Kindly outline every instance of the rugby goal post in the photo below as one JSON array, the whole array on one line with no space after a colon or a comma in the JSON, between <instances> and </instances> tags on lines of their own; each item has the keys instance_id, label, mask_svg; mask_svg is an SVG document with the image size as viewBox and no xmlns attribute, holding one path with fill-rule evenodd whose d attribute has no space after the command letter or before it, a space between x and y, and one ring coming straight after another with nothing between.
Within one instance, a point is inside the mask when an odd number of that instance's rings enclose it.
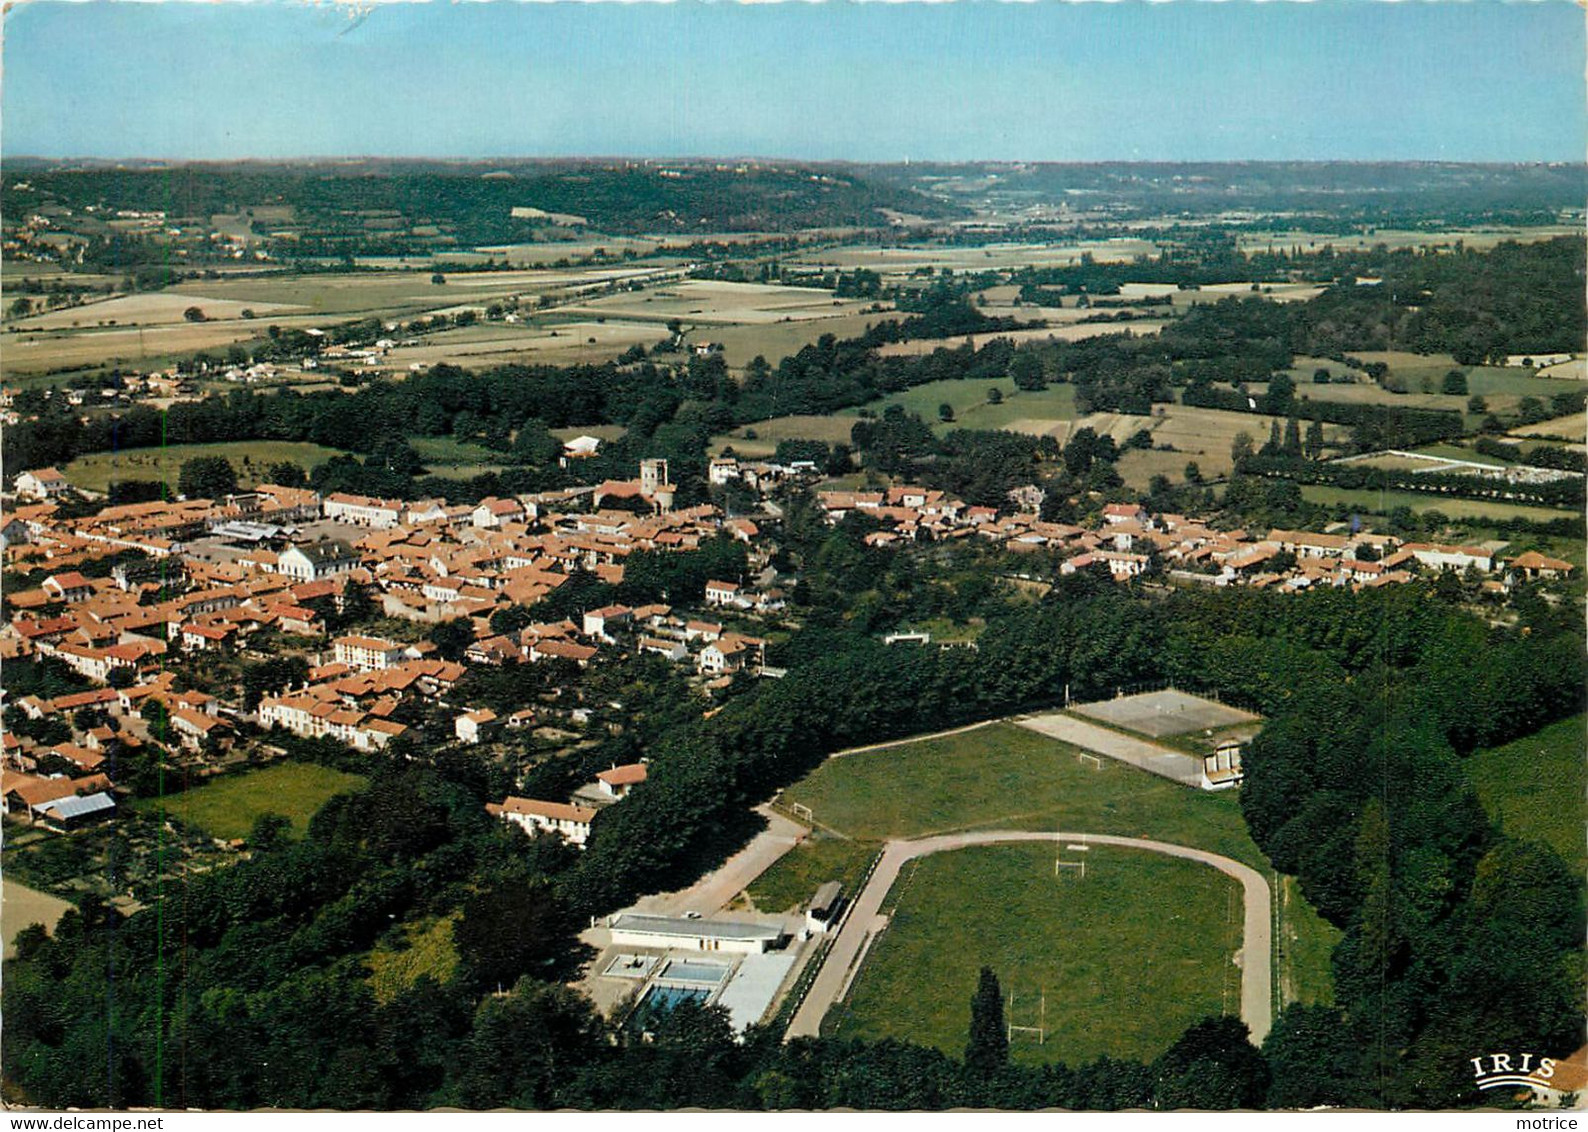
<instances>
[{"instance_id":1,"label":"rugby goal post","mask_svg":"<svg viewBox=\"0 0 1588 1132\"><path fill-rule=\"evenodd\" d=\"M809 805L801 803L793 802L789 804L789 808L792 815L807 822L814 822L813 813Z\"/></svg>"}]
</instances>

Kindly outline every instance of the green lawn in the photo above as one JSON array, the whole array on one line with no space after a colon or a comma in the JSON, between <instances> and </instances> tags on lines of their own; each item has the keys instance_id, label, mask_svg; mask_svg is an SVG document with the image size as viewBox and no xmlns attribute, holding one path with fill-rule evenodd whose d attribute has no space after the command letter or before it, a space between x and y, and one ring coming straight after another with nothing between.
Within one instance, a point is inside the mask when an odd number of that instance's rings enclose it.
<instances>
[{"instance_id":1,"label":"green lawn","mask_svg":"<svg viewBox=\"0 0 1588 1132\"><path fill-rule=\"evenodd\" d=\"M1025 420L1068 420L1076 418L1074 386L1058 383L1038 392L1020 392L1008 378L994 379L945 380L927 383L869 403L864 407L880 416L890 405L899 404L909 413L918 415L942 432L957 429L1005 429L1013 422ZM939 422L939 409L945 403L954 409L955 421L946 423ZM988 403L988 392L995 388L1002 393L1002 403L995 405ZM858 410L844 410L842 416L858 416Z\"/></svg>"},{"instance_id":2,"label":"green lawn","mask_svg":"<svg viewBox=\"0 0 1588 1132\"><path fill-rule=\"evenodd\" d=\"M407 438L407 442L431 470L450 467L498 463L504 455L480 444L461 442L449 435L436 437L412 436Z\"/></svg>"},{"instance_id":3,"label":"green lawn","mask_svg":"<svg viewBox=\"0 0 1588 1132\"><path fill-rule=\"evenodd\" d=\"M1588 871L1588 852L1584 846L1583 801L1588 784L1588 770L1584 767L1585 719L1580 714L1550 726L1537 733L1501 747L1477 752L1466 760L1467 772L1491 818L1510 836L1547 843L1580 873Z\"/></svg>"},{"instance_id":4,"label":"green lawn","mask_svg":"<svg viewBox=\"0 0 1588 1132\"><path fill-rule=\"evenodd\" d=\"M1146 837L1212 850L1264 869L1268 864L1247 833L1235 793L1194 791L1105 758L1101 771L1077 760L1077 748L1023 728L1002 723L960 734L887 749L831 759L785 793L785 801L809 805L817 821L853 837L878 841L970 828L1056 829Z\"/></svg>"},{"instance_id":5,"label":"green lawn","mask_svg":"<svg viewBox=\"0 0 1588 1132\"><path fill-rule=\"evenodd\" d=\"M75 487L98 492L107 491L110 483L130 480L165 481L175 493L182 463L198 457L223 456L230 460L237 472L239 485L246 488L266 481L270 464L286 461L295 462L306 471L340 454L338 450L311 443L279 441L239 441L213 444L173 445L96 453L79 457L65 467L64 474Z\"/></svg>"},{"instance_id":6,"label":"green lawn","mask_svg":"<svg viewBox=\"0 0 1588 1132\"><path fill-rule=\"evenodd\" d=\"M1021 1026L1046 1024L1046 1042L1018 1034L1011 1053L1019 1061L1063 1061L1074 1066L1104 1056L1150 1061L1201 1017L1239 1010L1240 970L1231 962L1242 932L1239 885L1207 866L1141 851L1095 846L1088 854L1084 881L1072 870L1054 876L1055 847L1049 843L969 848L935 855L906 868L889 899L896 902L889 925L874 945L846 1003L831 1012L824 1033L844 1038L909 1039L960 1057L967 1041L971 999L982 964L992 967L1005 993L1008 1022Z\"/></svg>"},{"instance_id":7,"label":"green lawn","mask_svg":"<svg viewBox=\"0 0 1588 1132\"><path fill-rule=\"evenodd\" d=\"M143 799L134 804L139 810L158 814L162 809L172 818L218 839L247 838L257 818L270 812L291 819L291 837L304 836L310 817L333 795L363 788L368 780L362 776L337 771L314 764L287 762L222 778L188 791L167 797Z\"/></svg>"},{"instance_id":8,"label":"green lawn","mask_svg":"<svg viewBox=\"0 0 1588 1132\"><path fill-rule=\"evenodd\" d=\"M758 911L781 912L805 906L819 886L831 880L840 881L849 895L853 895L867 867L881 848L874 842L842 839L817 833L789 851L750 885L747 893Z\"/></svg>"},{"instance_id":9,"label":"green lawn","mask_svg":"<svg viewBox=\"0 0 1588 1132\"><path fill-rule=\"evenodd\" d=\"M1274 975L1282 1001L1327 1005L1333 1002L1330 956L1343 933L1324 920L1301 894L1298 883L1294 877L1282 876L1278 890L1273 893L1280 926Z\"/></svg>"}]
</instances>

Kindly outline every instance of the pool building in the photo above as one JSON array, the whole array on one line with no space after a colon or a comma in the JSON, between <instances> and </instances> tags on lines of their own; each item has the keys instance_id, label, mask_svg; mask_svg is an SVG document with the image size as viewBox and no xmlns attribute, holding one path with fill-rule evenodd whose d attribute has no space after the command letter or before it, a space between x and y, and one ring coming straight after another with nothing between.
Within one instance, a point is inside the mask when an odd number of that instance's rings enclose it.
<instances>
[{"instance_id":1,"label":"pool building","mask_svg":"<svg viewBox=\"0 0 1588 1132\"><path fill-rule=\"evenodd\" d=\"M681 918L622 912L609 923L612 945L703 951L724 951L748 954L763 953L776 948L788 937L780 925L756 922Z\"/></svg>"}]
</instances>

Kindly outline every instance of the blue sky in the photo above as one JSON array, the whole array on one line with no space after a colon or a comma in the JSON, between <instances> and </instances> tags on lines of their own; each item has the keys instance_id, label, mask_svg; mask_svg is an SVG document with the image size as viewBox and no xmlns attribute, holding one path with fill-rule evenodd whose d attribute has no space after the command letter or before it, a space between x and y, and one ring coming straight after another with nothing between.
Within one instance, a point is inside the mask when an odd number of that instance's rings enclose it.
<instances>
[{"instance_id":1,"label":"blue sky","mask_svg":"<svg viewBox=\"0 0 1588 1132\"><path fill-rule=\"evenodd\" d=\"M0 141L7 155L199 158L326 156L751 156L862 160L1135 160L1394 159L1582 161L1585 153L1584 13L1568 0L1381 3L1371 0L1259 3L879 3L403 3L378 5L359 21L334 5L29 0L5 15Z\"/></svg>"}]
</instances>

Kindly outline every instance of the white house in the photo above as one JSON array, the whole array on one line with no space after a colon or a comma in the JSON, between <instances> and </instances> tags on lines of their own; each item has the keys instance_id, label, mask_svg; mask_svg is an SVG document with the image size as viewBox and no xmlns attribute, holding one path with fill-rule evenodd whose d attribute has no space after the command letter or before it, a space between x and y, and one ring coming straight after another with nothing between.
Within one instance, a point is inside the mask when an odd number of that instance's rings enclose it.
<instances>
[{"instance_id":1,"label":"white house","mask_svg":"<svg viewBox=\"0 0 1588 1132\"><path fill-rule=\"evenodd\" d=\"M487 812L519 827L532 835L543 830L559 834L571 843L583 848L587 842L596 810L580 806L509 796L500 804L486 804Z\"/></svg>"},{"instance_id":2,"label":"white house","mask_svg":"<svg viewBox=\"0 0 1588 1132\"><path fill-rule=\"evenodd\" d=\"M361 636L349 636L336 639L333 643L335 662L361 670L384 669L400 664L407 647L403 644L383 639Z\"/></svg>"},{"instance_id":3,"label":"white house","mask_svg":"<svg viewBox=\"0 0 1588 1132\"><path fill-rule=\"evenodd\" d=\"M455 734L460 741L470 744L478 744L493 730L499 721L497 715L489 709L480 709L455 717Z\"/></svg>"},{"instance_id":4,"label":"white house","mask_svg":"<svg viewBox=\"0 0 1588 1132\"><path fill-rule=\"evenodd\" d=\"M645 781L647 776L647 769L643 762L614 767L598 773L597 778L600 790L608 797L620 799L626 796L633 786Z\"/></svg>"},{"instance_id":5,"label":"white house","mask_svg":"<svg viewBox=\"0 0 1588 1132\"><path fill-rule=\"evenodd\" d=\"M326 540L307 546L292 546L278 554L276 572L298 581L315 581L349 572L360 564L359 554L346 543L339 540Z\"/></svg>"},{"instance_id":6,"label":"white house","mask_svg":"<svg viewBox=\"0 0 1588 1132\"><path fill-rule=\"evenodd\" d=\"M36 500L47 500L59 497L70 489L70 485L65 476L53 467L23 472L15 478L14 485L17 495Z\"/></svg>"}]
</instances>

